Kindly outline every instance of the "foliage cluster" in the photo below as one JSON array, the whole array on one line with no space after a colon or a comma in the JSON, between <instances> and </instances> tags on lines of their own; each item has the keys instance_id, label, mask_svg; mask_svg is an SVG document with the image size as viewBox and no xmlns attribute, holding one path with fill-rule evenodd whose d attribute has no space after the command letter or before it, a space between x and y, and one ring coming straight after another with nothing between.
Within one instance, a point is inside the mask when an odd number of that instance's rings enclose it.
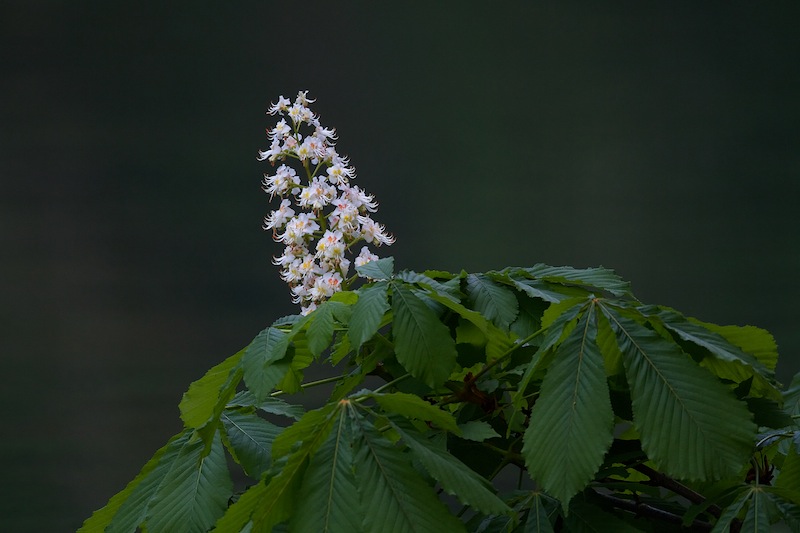
<instances>
[{"instance_id":1,"label":"foliage cluster","mask_svg":"<svg viewBox=\"0 0 800 533\"><path fill-rule=\"evenodd\" d=\"M794 421L800 410L800 381L782 393L774 377L778 351L771 335L757 327L718 326L691 318L667 307L641 304L613 270L541 266L477 273L395 272L392 257L358 266L364 284L356 290L339 292L308 315L284 317L259 333L248 346L216 366L189 387L179 406L185 428L157 452L131 483L84 523L81 532L185 531L258 532L422 532L677 531L767 531L779 521L795 531L800 530L800 429ZM309 411L282 398L318 385L331 387L327 402ZM235 463L250 481L243 490L235 490L228 465ZM329 369L330 377L307 382L304 375L313 363Z\"/></svg>"}]
</instances>

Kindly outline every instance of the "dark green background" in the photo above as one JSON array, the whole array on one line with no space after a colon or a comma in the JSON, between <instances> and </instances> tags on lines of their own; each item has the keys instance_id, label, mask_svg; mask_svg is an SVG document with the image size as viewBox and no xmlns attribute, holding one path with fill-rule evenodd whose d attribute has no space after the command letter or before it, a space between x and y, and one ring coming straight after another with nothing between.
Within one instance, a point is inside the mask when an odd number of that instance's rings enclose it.
<instances>
[{"instance_id":1,"label":"dark green background","mask_svg":"<svg viewBox=\"0 0 800 533\"><path fill-rule=\"evenodd\" d=\"M156 449L180 429L177 404L190 381L244 345L271 320L295 310L269 259L280 250L259 227L269 204L259 185L265 166L254 159L272 119L263 115L271 100L308 88L324 124L339 130L339 151L351 156L360 184L382 203L377 217L398 239L390 250L400 268L476 271L538 262L616 268L643 301L666 304L710 322L759 325L773 332L781 348L780 377L786 382L800 366L800 335L794 323L797 297L800 154L800 12L799 3L588 3L452 2L403 4L314 2L141 3L9 1L0 3L0 279L3 429L0 444L0 531L70 531L128 482Z\"/></svg>"}]
</instances>

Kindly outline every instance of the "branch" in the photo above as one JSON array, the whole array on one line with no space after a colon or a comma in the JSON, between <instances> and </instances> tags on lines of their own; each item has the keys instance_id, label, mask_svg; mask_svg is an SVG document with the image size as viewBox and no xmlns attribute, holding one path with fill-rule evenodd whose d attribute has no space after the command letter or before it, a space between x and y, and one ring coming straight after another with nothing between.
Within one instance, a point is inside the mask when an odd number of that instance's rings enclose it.
<instances>
[{"instance_id":1,"label":"branch","mask_svg":"<svg viewBox=\"0 0 800 533\"><path fill-rule=\"evenodd\" d=\"M607 494L596 492L594 493L614 507L630 512L637 516L640 516L665 522L672 524L681 525L683 521L682 516L637 501L620 498ZM711 531L714 526L710 523L698 520L694 520L688 528L692 531L704 532Z\"/></svg>"},{"instance_id":2,"label":"branch","mask_svg":"<svg viewBox=\"0 0 800 533\"><path fill-rule=\"evenodd\" d=\"M652 482L669 490L689 500L691 503L701 505L707 502L706 498L692 489L665 475L643 464L632 465L634 469L648 476ZM722 512L721 508L713 504L709 504L706 510L715 517L719 518Z\"/></svg>"}]
</instances>

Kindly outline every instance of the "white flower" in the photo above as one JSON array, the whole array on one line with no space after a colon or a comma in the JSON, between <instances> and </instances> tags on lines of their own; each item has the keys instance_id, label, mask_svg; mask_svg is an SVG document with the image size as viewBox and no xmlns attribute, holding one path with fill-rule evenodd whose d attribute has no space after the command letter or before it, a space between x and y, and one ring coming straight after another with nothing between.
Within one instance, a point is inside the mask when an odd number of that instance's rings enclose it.
<instances>
[{"instance_id":1,"label":"white flower","mask_svg":"<svg viewBox=\"0 0 800 533\"><path fill-rule=\"evenodd\" d=\"M264 219L264 228L273 231L273 238L285 244L283 255L273 258L273 263L280 267L280 276L290 287L293 302L300 304L302 314L310 313L323 301L342 289L351 265L350 247L361 240L376 246L393 243L394 238L387 234L385 228L373 220L368 214L376 211L378 205L373 196L349 183L357 176L347 157L339 155L333 145L337 138L335 129L323 127L308 105L315 100L308 98L308 91L300 91L293 103L282 96L269 109L269 114L285 116L292 120L292 126L282 117L267 134L271 144L269 150L259 151L259 160L285 161L272 175L265 174L262 186L271 199L278 195L281 205ZM379 258L365 246L354 260L358 266ZM300 174L294 169L298 162L303 165Z\"/></svg>"},{"instance_id":2,"label":"white flower","mask_svg":"<svg viewBox=\"0 0 800 533\"><path fill-rule=\"evenodd\" d=\"M365 245L361 250L359 254L355 260L355 266L362 266L367 263L376 260L380 258L371 252Z\"/></svg>"},{"instance_id":3,"label":"white flower","mask_svg":"<svg viewBox=\"0 0 800 533\"><path fill-rule=\"evenodd\" d=\"M313 217L313 214L307 213L301 213L296 217L291 219L286 223L286 227L284 233L277 235L277 239L287 244L299 244L305 241L306 236L311 235L320 228Z\"/></svg>"},{"instance_id":4,"label":"white flower","mask_svg":"<svg viewBox=\"0 0 800 533\"><path fill-rule=\"evenodd\" d=\"M291 203L288 199L284 199L281 204L278 210L272 211L264 221L264 230L280 228L286 223L286 221L295 215L295 211L290 207Z\"/></svg>"},{"instance_id":5,"label":"white flower","mask_svg":"<svg viewBox=\"0 0 800 533\"><path fill-rule=\"evenodd\" d=\"M280 112L286 111L288 107L291 103L289 99L279 96L277 104L272 104L267 113L271 115L274 115Z\"/></svg>"},{"instance_id":6,"label":"white flower","mask_svg":"<svg viewBox=\"0 0 800 533\"><path fill-rule=\"evenodd\" d=\"M394 238L387 234L384 227L373 220L368 216L359 216L358 221L360 222L364 240L369 243L375 243L376 247L382 244L390 245L394 242Z\"/></svg>"}]
</instances>

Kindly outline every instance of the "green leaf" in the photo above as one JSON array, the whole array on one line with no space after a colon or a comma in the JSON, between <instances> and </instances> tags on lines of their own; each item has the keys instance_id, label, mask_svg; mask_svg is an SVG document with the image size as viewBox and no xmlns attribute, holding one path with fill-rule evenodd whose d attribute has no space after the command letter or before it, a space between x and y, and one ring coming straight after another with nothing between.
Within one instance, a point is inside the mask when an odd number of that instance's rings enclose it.
<instances>
[{"instance_id":1,"label":"green leaf","mask_svg":"<svg viewBox=\"0 0 800 533\"><path fill-rule=\"evenodd\" d=\"M271 464L271 444L283 429L261 418L254 413L239 409L227 409L222 413L221 420L224 426L229 450L237 463L241 465L246 474L258 480Z\"/></svg>"},{"instance_id":2,"label":"green leaf","mask_svg":"<svg viewBox=\"0 0 800 533\"><path fill-rule=\"evenodd\" d=\"M353 312L349 324L349 337L354 350L358 350L362 344L372 338L378 330L385 314L389 307L387 292L388 286L386 282L379 282L374 285L362 288L358 292L359 297L353 308Z\"/></svg>"},{"instance_id":3,"label":"green leaf","mask_svg":"<svg viewBox=\"0 0 800 533\"><path fill-rule=\"evenodd\" d=\"M200 440L188 443L175 460L174 466L170 469L160 486L148 514L147 529L154 532L167 531L206 532L224 512L232 492L232 485L227 466L221 439L217 433L207 453L205 444Z\"/></svg>"},{"instance_id":4,"label":"green leaf","mask_svg":"<svg viewBox=\"0 0 800 533\"><path fill-rule=\"evenodd\" d=\"M474 309L482 314L486 319L490 320L500 328L507 329L516 318L519 310L517 300L513 292L507 288L496 283L482 274L470 274L466 280L467 296Z\"/></svg>"},{"instance_id":5,"label":"green leaf","mask_svg":"<svg viewBox=\"0 0 800 533\"><path fill-rule=\"evenodd\" d=\"M528 274L536 278L578 285L588 288L601 288L617 296L630 295L630 283L623 280L612 270L601 267L578 269L566 266L554 267L542 264L538 264L532 267L524 269Z\"/></svg>"},{"instance_id":6,"label":"green leaf","mask_svg":"<svg viewBox=\"0 0 800 533\"><path fill-rule=\"evenodd\" d=\"M639 529L631 525L619 518L615 515L607 512L592 504L576 499L570 507L569 512L564 519L565 530L571 533L640 533Z\"/></svg>"},{"instance_id":7,"label":"green leaf","mask_svg":"<svg viewBox=\"0 0 800 533\"><path fill-rule=\"evenodd\" d=\"M785 458L781 467L780 472L775 481L774 485L779 488L791 490L796 492L800 492L800 456L797 452L796 445L792 442L788 450Z\"/></svg>"},{"instance_id":8,"label":"green leaf","mask_svg":"<svg viewBox=\"0 0 800 533\"><path fill-rule=\"evenodd\" d=\"M360 266L356 266L356 271L360 277L376 280L387 280L393 278L394 266L394 257L387 257L378 260L370 261L365 264Z\"/></svg>"},{"instance_id":9,"label":"green leaf","mask_svg":"<svg viewBox=\"0 0 800 533\"><path fill-rule=\"evenodd\" d=\"M386 533L404 533L412 531L416 533L435 533L464 531L463 524L448 512L431 487L420 477L411 464L407 455L385 438L366 420L359 418L355 424L356 437L354 462L356 483L364 512L364 526L367 531Z\"/></svg>"},{"instance_id":10,"label":"green leaf","mask_svg":"<svg viewBox=\"0 0 800 533\"><path fill-rule=\"evenodd\" d=\"M210 419L214 418L219 405L227 402L242 376L236 373L246 349L243 349L219 364L213 367L200 379L192 383L187 391L183 396L179 405L181 417L186 427L195 428L202 428Z\"/></svg>"},{"instance_id":11,"label":"green leaf","mask_svg":"<svg viewBox=\"0 0 800 533\"><path fill-rule=\"evenodd\" d=\"M523 455L531 476L540 483L549 494L559 499L566 510L569 499L585 487L599 468L613 439L613 417L602 357L596 343L596 323L593 315L595 307L591 307L581 318L569 337L559 346L542 384L540 396L531 413L529 426L524 435Z\"/></svg>"},{"instance_id":12,"label":"green leaf","mask_svg":"<svg viewBox=\"0 0 800 533\"><path fill-rule=\"evenodd\" d=\"M407 418L423 420L431 422L441 428L456 434L461 433L454 417L448 412L444 411L413 394L398 392L393 393L381 394L370 394L369 397L374 398L384 411L398 414Z\"/></svg>"},{"instance_id":13,"label":"green leaf","mask_svg":"<svg viewBox=\"0 0 800 533\"><path fill-rule=\"evenodd\" d=\"M479 475L449 453L435 446L408 424L400 424L393 421L393 426L430 475L440 483L442 487L448 494L456 496L460 502L488 515L495 514L511 514L511 509L494 494L492 485L483 477Z\"/></svg>"},{"instance_id":14,"label":"green leaf","mask_svg":"<svg viewBox=\"0 0 800 533\"><path fill-rule=\"evenodd\" d=\"M157 494L168 475L172 475L173 470L182 466L178 464L177 458L182 456L195 432L187 428L181 433L173 437L167 445L158 451L154 457L145 467L137 478L141 481L129 492L130 485L122 492L128 492L128 497L122 502L108 527L102 530L110 533L134 531L138 527L145 522L150 507L154 502ZM194 440L193 445L202 447L202 441ZM150 470L143 477L142 475L146 470ZM157 464L152 464L158 456Z\"/></svg>"},{"instance_id":15,"label":"green leaf","mask_svg":"<svg viewBox=\"0 0 800 533\"><path fill-rule=\"evenodd\" d=\"M303 482L298 493L298 504L291 520L291 530L301 532L350 532L357 533L363 530L361 523L363 514L355 482L352 447L353 439L344 410L340 410L339 416L335 418L333 430L328 438L311 459L304 475Z\"/></svg>"},{"instance_id":16,"label":"green leaf","mask_svg":"<svg viewBox=\"0 0 800 533\"><path fill-rule=\"evenodd\" d=\"M771 503L761 487L756 486L751 489L750 502L742 526L742 531L758 533L768 533L771 529L767 505Z\"/></svg>"},{"instance_id":17,"label":"green leaf","mask_svg":"<svg viewBox=\"0 0 800 533\"><path fill-rule=\"evenodd\" d=\"M740 383L752 377L754 381L752 391L762 396L780 400L780 392L774 385L774 373L755 356L744 351L721 335L711 330L703 323L687 319L678 313L667 309L661 308L657 315L665 326L684 340L705 348L711 354L713 358L706 358L700 363L719 377Z\"/></svg>"},{"instance_id":18,"label":"green leaf","mask_svg":"<svg viewBox=\"0 0 800 533\"><path fill-rule=\"evenodd\" d=\"M290 404L278 398L269 397L260 402L255 397L250 391L246 390L238 393L228 402L227 407L256 407L264 412L295 419L299 419L305 412L302 406Z\"/></svg>"},{"instance_id":19,"label":"green leaf","mask_svg":"<svg viewBox=\"0 0 800 533\"><path fill-rule=\"evenodd\" d=\"M744 487L741 492L731 504L724 509L717 521L711 533L726 533L730 531L730 524L735 519L750 497L751 493L748 487Z\"/></svg>"},{"instance_id":20,"label":"green leaf","mask_svg":"<svg viewBox=\"0 0 800 533\"><path fill-rule=\"evenodd\" d=\"M710 323L702 322L696 319L690 318L690 320L720 335L733 345L737 346L747 353L752 354L764 365L772 371L775 370L778 358L777 345L772 335L765 330L754 326L744 326L728 325L722 326Z\"/></svg>"},{"instance_id":21,"label":"green leaf","mask_svg":"<svg viewBox=\"0 0 800 533\"><path fill-rule=\"evenodd\" d=\"M394 315L394 341L398 361L415 377L433 388L440 386L449 377L455 365L457 354L454 342L447 327L442 324L430 308L409 290L401 285L397 285L393 292L392 302Z\"/></svg>"},{"instance_id":22,"label":"green leaf","mask_svg":"<svg viewBox=\"0 0 800 533\"><path fill-rule=\"evenodd\" d=\"M272 478L266 478L246 491L239 500L230 507L223 518L217 522L215 531L226 532L239 532L252 520L252 530L268 532L276 525L291 518L298 502L297 495L309 459L323 443L330 433L334 419L331 414L338 404L329 404L322 408L308 412L297 422L284 431L273 441L272 454L276 464L281 456L290 454L281 469Z\"/></svg>"},{"instance_id":23,"label":"green leaf","mask_svg":"<svg viewBox=\"0 0 800 533\"><path fill-rule=\"evenodd\" d=\"M308 339L305 331L300 331L292 337L292 342L287 352L287 358L289 361L287 370L278 384L278 387L285 393L293 394L302 390L302 384L304 377L304 370L313 363L314 357L310 349Z\"/></svg>"},{"instance_id":24,"label":"green leaf","mask_svg":"<svg viewBox=\"0 0 800 533\"><path fill-rule=\"evenodd\" d=\"M395 276L395 279L399 279L411 284L415 284L427 289L443 297L456 302L460 301L458 288L443 284L424 274L406 270L401 272Z\"/></svg>"},{"instance_id":25,"label":"green leaf","mask_svg":"<svg viewBox=\"0 0 800 533\"><path fill-rule=\"evenodd\" d=\"M317 436L320 428L331 424L331 414L338 404L330 403L320 408L306 412L301 419L282 431L282 433L273 441L272 448L272 456L274 461L292 452L293 447L299 443L308 441Z\"/></svg>"},{"instance_id":26,"label":"green leaf","mask_svg":"<svg viewBox=\"0 0 800 533\"><path fill-rule=\"evenodd\" d=\"M744 403L739 401L711 374L694 363L679 347L610 308L603 306L622 353L632 400L634 425L641 436L642 448L651 459L669 474L684 479L715 479L737 472L749 457L757 429Z\"/></svg>"},{"instance_id":27,"label":"green leaf","mask_svg":"<svg viewBox=\"0 0 800 533\"><path fill-rule=\"evenodd\" d=\"M461 438L478 442L482 442L490 438L500 437L500 435L493 429L491 425L484 421L473 420L459 425L459 428L461 432Z\"/></svg>"},{"instance_id":28,"label":"green leaf","mask_svg":"<svg viewBox=\"0 0 800 533\"><path fill-rule=\"evenodd\" d=\"M244 369L244 379L247 386L254 394L258 401L263 401L288 370L288 362L277 367L275 363L281 360L286 354L289 342L289 336L281 330L270 326L258 334L258 335L246 349L242 359L242 365Z\"/></svg>"},{"instance_id":29,"label":"green leaf","mask_svg":"<svg viewBox=\"0 0 800 533\"><path fill-rule=\"evenodd\" d=\"M510 278L510 280L517 289L532 297L541 299L548 302L557 303L573 298L584 295L584 292L571 287L558 286L547 282L533 279L522 279Z\"/></svg>"},{"instance_id":30,"label":"green leaf","mask_svg":"<svg viewBox=\"0 0 800 533\"><path fill-rule=\"evenodd\" d=\"M104 532L113 521L114 530L121 531L133 531L145 518L148 506L158 485L165 475L165 469L162 460L167 455L167 462L172 461L180 448L188 441L192 432L187 429L170 439L166 445L158 450L144 466L138 474L125 488L110 499L107 505L93 513L83 524L77 533L87 533Z\"/></svg>"},{"instance_id":31,"label":"green leaf","mask_svg":"<svg viewBox=\"0 0 800 533\"><path fill-rule=\"evenodd\" d=\"M543 496L539 493L534 493L531 499L530 506L524 528L523 533L553 533L554 531L543 502Z\"/></svg>"},{"instance_id":32,"label":"green leaf","mask_svg":"<svg viewBox=\"0 0 800 533\"><path fill-rule=\"evenodd\" d=\"M307 330L308 346L310 351L315 357L319 357L322 352L331 344L333 338L334 324L334 310L336 306L345 307L343 303L326 301L322 304L309 315L310 321Z\"/></svg>"}]
</instances>

